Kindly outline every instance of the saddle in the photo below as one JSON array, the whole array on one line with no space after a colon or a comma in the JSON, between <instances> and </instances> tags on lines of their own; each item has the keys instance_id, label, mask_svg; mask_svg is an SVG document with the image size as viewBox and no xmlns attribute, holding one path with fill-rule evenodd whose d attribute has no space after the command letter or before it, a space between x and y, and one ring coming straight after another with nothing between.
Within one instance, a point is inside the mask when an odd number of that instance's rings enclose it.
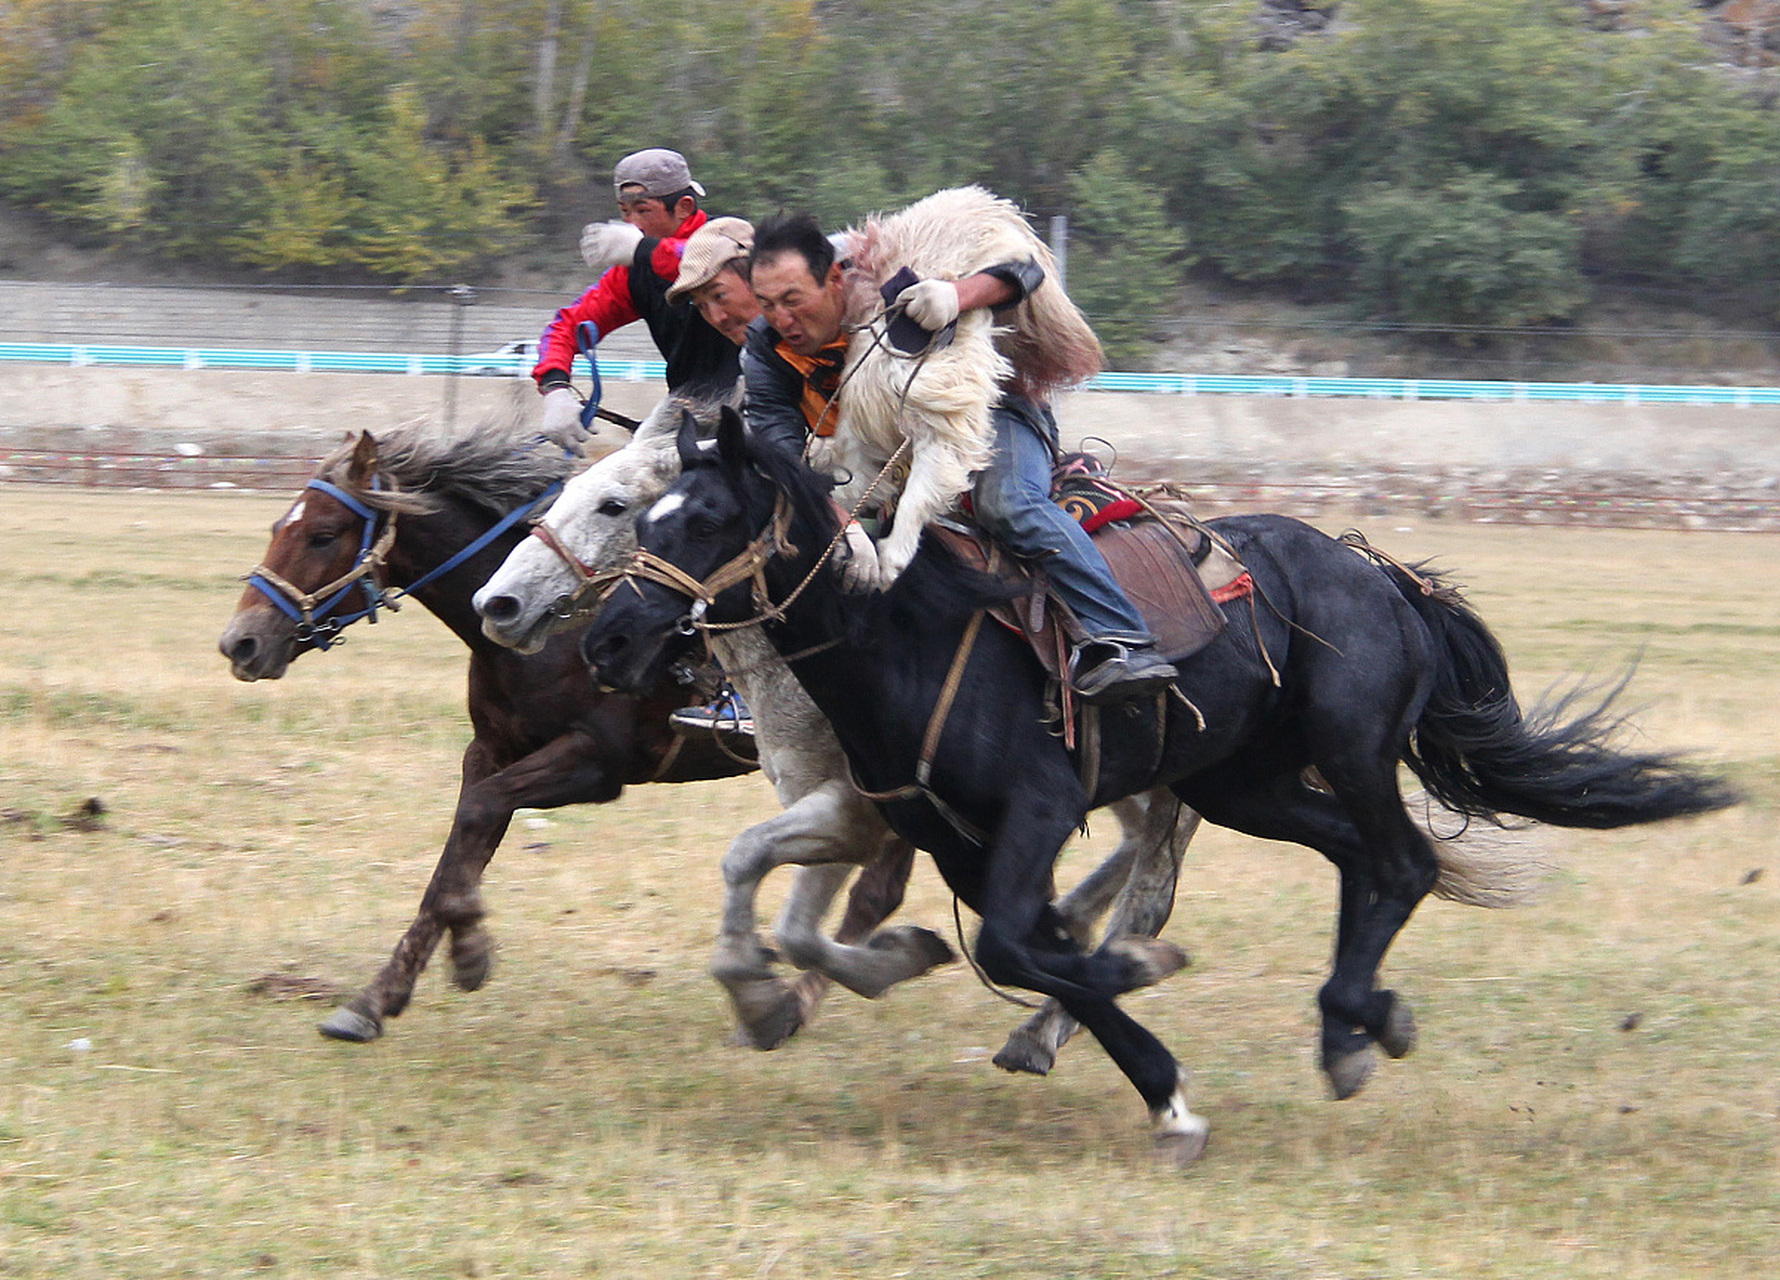
<instances>
[{"instance_id":1,"label":"saddle","mask_svg":"<svg viewBox=\"0 0 1780 1280\"><path fill-rule=\"evenodd\" d=\"M1213 641L1226 625L1220 605L1252 594L1253 584L1245 568L1225 544L1191 515L1181 497L1165 487L1143 497L1116 487L1097 466L1076 468L1069 459L1059 469L1054 498L1086 528L1123 591L1144 617L1161 655L1175 663L1191 656ZM1063 682L1070 650L1086 636L1070 609L1047 587L1042 568L1014 561L976 527L942 521L927 529L967 565L1010 581L1031 581L1032 590L990 610L990 617L1025 637L1049 675Z\"/></svg>"}]
</instances>

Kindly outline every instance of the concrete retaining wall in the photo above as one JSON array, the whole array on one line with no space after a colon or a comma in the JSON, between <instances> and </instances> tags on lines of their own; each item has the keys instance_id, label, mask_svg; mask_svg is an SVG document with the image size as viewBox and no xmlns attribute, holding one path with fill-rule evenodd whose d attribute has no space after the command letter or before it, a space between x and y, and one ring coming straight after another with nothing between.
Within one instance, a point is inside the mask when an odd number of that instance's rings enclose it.
<instances>
[{"instance_id":1,"label":"concrete retaining wall","mask_svg":"<svg viewBox=\"0 0 1780 1280\"><path fill-rule=\"evenodd\" d=\"M1111 442L1121 458L1116 473L1128 482L1173 479L1187 483L1211 509L1264 506L1303 511L1333 503L1464 515L1513 508L1579 516L1592 509L1609 522L1710 523L1723 527L1780 529L1780 410L1672 405L1425 402L1083 393L1065 397L1057 408L1066 447L1095 436ZM0 368L0 448L153 453L191 444L210 457L315 457L350 429L383 430L416 417L442 414L454 396L459 419L536 410L537 397L528 379L105 369L21 365ZM660 397L660 383L607 383L606 404L638 417Z\"/></svg>"}]
</instances>

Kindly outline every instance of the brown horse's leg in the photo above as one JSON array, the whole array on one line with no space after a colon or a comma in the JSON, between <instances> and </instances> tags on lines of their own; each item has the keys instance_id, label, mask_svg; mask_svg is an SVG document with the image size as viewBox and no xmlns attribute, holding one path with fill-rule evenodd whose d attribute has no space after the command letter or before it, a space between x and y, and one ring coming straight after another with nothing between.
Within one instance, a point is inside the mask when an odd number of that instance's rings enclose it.
<instances>
[{"instance_id":1,"label":"brown horse's leg","mask_svg":"<svg viewBox=\"0 0 1780 1280\"><path fill-rule=\"evenodd\" d=\"M617 794L616 773L590 736L572 731L498 772L484 744L473 741L464 756L463 775L453 826L415 918L374 980L357 996L334 1011L318 1028L325 1037L364 1042L380 1036L385 1018L398 1016L407 1006L417 980L445 931L451 930L454 980L462 990L476 990L486 978L492 961L493 943L482 922L485 913L480 892L481 877L519 807L542 808L609 800Z\"/></svg>"}]
</instances>

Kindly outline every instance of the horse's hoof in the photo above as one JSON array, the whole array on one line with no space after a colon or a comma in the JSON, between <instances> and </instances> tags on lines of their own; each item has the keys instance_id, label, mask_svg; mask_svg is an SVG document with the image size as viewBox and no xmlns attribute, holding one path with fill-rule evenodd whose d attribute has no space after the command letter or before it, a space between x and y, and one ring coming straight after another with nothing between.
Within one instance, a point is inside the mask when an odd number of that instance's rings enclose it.
<instances>
[{"instance_id":1,"label":"horse's hoof","mask_svg":"<svg viewBox=\"0 0 1780 1280\"><path fill-rule=\"evenodd\" d=\"M1368 1082L1376 1069L1376 1056L1369 1048L1347 1052L1324 1061L1323 1067L1336 1101L1345 1100L1360 1092Z\"/></svg>"},{"instance_id":2,"label":"horse's hoof","mask_svg":"<svg viewBox=\"0 0 1780 1280\"><path fill-rule=\"evenodd\" d=\"M942 937L927 928L915 925L902 925L876 931L865 942L867 948L878 951L892 951L906 954L912 963L920 966L915 976L939 966L954 963L958 958L957 953Z\"/></svg>"},{"instance_id":3,"label":"horse's hoof","mask_svg":"<svg viewBox=\"0 0 1780 1280\"><path fill-rule=\"evenodd\" d=\"M1036 1036L1022 1028L1017 1028L1009 1037L1003 1047L992 1059L994 1065L1011 1073L1025 1073L1043 1077L1048 1074L1055 1063L1055 1053Z\"/></svg>"},{"instance_id":4,"label":"horse's hoof","mask_svg":"<svg viewBox=\"0 0 1780 1280\"><path fill-rule=\"evenodd\" d=\"M491 938L479 929L473 936L460 940L454 940L451 952L453 984L462 991L471 992L479 990L489 977L493 967L494 947Z\"/></svg>"},{"instance_id":5,"label":"horse's hoof","mask_svg":"<svg viewBox=\"0 0 1780 1280\"><path fill-rule=\"evenodd\" d=\"M348 1005L342 1005L318 1025L318 1030L322 1036L333 1039L359 1043L369 1043L382 1035L382 1020L364 1013Z\"/></svg>"},{"instance_id":6,"label":"horse's hoof","mask_svg":"<svg viewBox=\"0 0 1780 1280\"><path fill-rule=\"evenodd\" d=\"M1154 1148L1158 1161L1166 1168L1183 1169L1198 1161L1203 1155L1207 1147L1209 1138L1209 1126L1194 1132L1157 1134L1154 1139Z\"/></svg>"},{"instance_id":7,"label":"horse's hoof","mask_svg":"<svg viewBox=\"0 0 1780 1280\"><path fill-rule=\"evenodd\" d=\"M1126 936L1106 942L1100 950L1120 963L1123 969L1121 989L1130 990L1155 984L1190 965L1190 956L1183 948L1160 939L1138 936Z\"/></svg>"},{"instance_id":8,"label":"horse's hoof","mask_svg":"<svg viewBox=\"0 0 1780 1280\"><path fill-rule=\"evenodd\" d=\"M1417 1029L1413 1013L1407 1002L1395 993L1390 992L1390 1008L1383 1026L1376 1034L1377 1042L1392 1059L1400 1059L1413 1051L1417 1041Z\"/></svg>"},{"instance_id":9,"label":"horse's hoof","mask_svg":"<svg viewBox=\"0 0 1780 1280\"><path fill-rule=\"evenodd\" d=\"M772 981L771 965L775 957L773 952L756 942L732 942L725 940L720 942L709 966L709 973L719 984L732 989L744 987L750 983Z\"/></svg>"},{"instance_id":10,"label":"horse's hoof","mask_svg":"<svg viewBox=\"0 0 1780 1280\"><path fill-rule=\"evenodd\" d=\"M738 1020L739 1042L757 1050L768 1051L779 1048L802 1028L805 1015L804 1004L793 984L775 979L751 981L728 989Z\"/></svg>"},{"instance_id":11,"label":"horse's hoof","mask_svg":"<svg viewBox=\"0 0 1780 1280\"><path fill-rule=\"evenodd\" d=\"M1167 1102L1152 1109L1150 1115L1156 1156L1169 1168L1183 1168L1198 1160L1205 1151L1209 1136L1209 1122L1191 1111L1186 1099L1188 1084L1186 1074L1182 1071L1179 1077L1179 1084Z\"/></svg>"}]
</instances>

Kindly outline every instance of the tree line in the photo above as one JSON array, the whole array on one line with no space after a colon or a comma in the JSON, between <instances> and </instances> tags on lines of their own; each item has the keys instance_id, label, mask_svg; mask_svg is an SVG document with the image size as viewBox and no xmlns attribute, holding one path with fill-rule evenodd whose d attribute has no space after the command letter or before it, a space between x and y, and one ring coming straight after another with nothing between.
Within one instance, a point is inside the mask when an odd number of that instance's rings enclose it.
<instances>
[{"instance_id":1,"label":"tree line","mask_svg":"<svg viewBox=\"0 0 1780 1280\"><path fill-rule=\"evenodd\" d=\"M1329 0L1320 8L1258 0L551 0L0 0L0 195L94 242L183 259L411 282L446 282L605 212L584 207L623 152L659 144L685 151L719 212L806 208L836 226L951 184L977 180L1039 214L1071 218L1070 286L1116 354L1139 346L1189 269L1351 304L1359 314L1415 325L1496 329L1566 322L1587 304L1598 279L1631 279L1739 303L1772 320L1780 293L1780 75L1714 41L1715 18L1682 0Z\"/></svg>"}]
</instances>

